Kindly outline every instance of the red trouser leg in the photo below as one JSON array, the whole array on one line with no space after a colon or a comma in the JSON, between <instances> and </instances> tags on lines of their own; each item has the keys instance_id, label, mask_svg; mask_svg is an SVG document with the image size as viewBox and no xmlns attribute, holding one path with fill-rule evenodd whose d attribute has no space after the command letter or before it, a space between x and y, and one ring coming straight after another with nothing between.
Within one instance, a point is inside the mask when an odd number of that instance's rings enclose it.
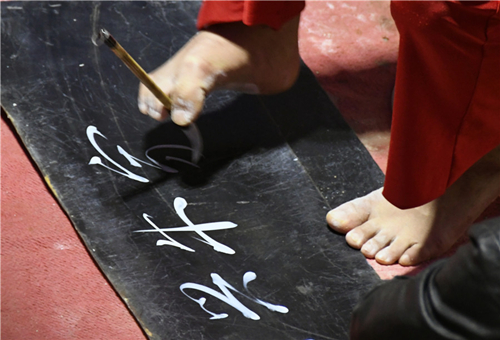
<instances>
[{"instance_id":1,"label":"red trouser leg","mask_svg":"<svg viewBox=\"0 0 500 340\"><path fill-rule=\"evenodd\" d=\"M305 6L305 1L263 1L259 0L231 1L207 1L203 1L199 14L197 26L199 30L215 24L234 22L240 21L249 26L256 25L266 25L276 30L280 29L283 24L300 13Z\"/></svg>"},{"instance_id":2,"label":"red trouser leg","mask_svg":"<svg viewBox=\"0 0 500 340\"><path fill-rule=\"evenodd\" d=\"M471 166L500 143L500 2L466 2L394 1L390 6L400 34L400 47L395 92L393 120L388 164L384 195L390 202L401 208L409 208L421 205L438 197Z\"/></svg>"}]
</instances>

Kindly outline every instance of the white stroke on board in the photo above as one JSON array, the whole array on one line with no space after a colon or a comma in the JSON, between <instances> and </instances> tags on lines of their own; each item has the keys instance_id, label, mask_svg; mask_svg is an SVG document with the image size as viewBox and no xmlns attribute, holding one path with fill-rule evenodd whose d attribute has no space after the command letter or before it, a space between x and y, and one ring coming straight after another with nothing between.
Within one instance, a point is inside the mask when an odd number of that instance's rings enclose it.
<instances>
[{"instance_id":1,"label":"white stroke on board","mask_svg":"<svg viewBox=\"0 0 500 340\"><path fill-rule=\"evenodd\" d=\"M263 306L274 312L277 312L285 314L289 311L287 307L281 305L277 305L265 302L252 296L248 289L248 283L256 279L256 273L249 271L244 274L243 279L243 285L249 296L239 291L227 282L219 275L215 273L211 273L212 282L219 288L221 292L219 292L213 289L200 284L187 282L181 285L180 288L181 292L190 299L195 302L206 312L211 315L210 319L213 320L227 318L229 314L225 313L218 314L210 311L204 307L207 300L204 296L198 299L194 298L185 292L186 289L198 290L199 291L210 295L226 303L239 311L247 318L254 320L260 320L260 316L241 303L230 291L231 290L258 304Z\"/></svg>"},{"instance_id":2,"label":"white stroke on board","mask_svg":"<svg viewBox=\"0 0 500 340\"><path fill-rule=\"evenodd\" d=\"M86 130L86 134L91 144L101 156L116 167L118 169L115 169L105 164L99 156L93 156L88 163L90 165L100 165L107 169L133 180L145 183L150 182L148 179L133 172L125 168L114 160L102 150L96 141L95 136L96 134L107 140L107 137L103 134L93 125L89 125ZM178 170L160 163L153 159L149 154L150 151L162 149L183 149L193 151L193 149L182 145L159 145L151 147L145 151L145 156L151 162L144 161L131 155L122 148L121 146L117 145L118 152L128 161L131 166L138 168L142 168L141 164L156 168L168 173L177 173ZM175 161L184 163L195 167L199 166L194 163L175 157L165 156L165 160L170 161Z\"/></svg>"},{"instance_id":3,"label":"white stroke on board","mask_svg":"<svg viewBox=\"0 0 500 340\"><path fill-rule=\"evenodd\" d=\"M152 232L159 233L168 240L158 240L156 244L157 246L170 245L188 251L193 252L196 251L176 241L165 233L169 232L195 232L203 239L196 239L213 247L214 250L223 253L231 255L235 254L235 251L231 248L213 239L206 234L205 231L209 231L229 229L237 227L237 224L228 221L214 222L199 224L193 224L190 219L186 215L184 210L187 206L187 203L185 199L181 197L176 197L174 200L174 208L177 214L187 226L182 227L164 228L160 228L150 219L153 218L144 212L143 217L154 229L138 230L133 232L140 233L148 233Z\"/></svg>"},{"instance_id":4,"label":"white stroke on board","mask_svg":"<svg viewBox=\"0 0 500 340\"><path fill-rule=\"evenodd\" d=\"M137 181L145 183L150 181L146 178L138 175L130 171L124 167L119 164L110 157L100 148L95 139L95 135L99 135L105 139L108 139L94 126L91 125L87 127L86 132L88 138L93 147L107 160L122 171L120 171L112 168L103 163L99 156L93 156L89 162L89 165L100 165L112 171L129 178ZM132 166L137 167L142 167L140 163L144 163L145 164L153 167L160 168L159 166L146 162L140 160L129 154L119 146L117 146L118 151L127 159Z\"/></svg>"}]
</instances>

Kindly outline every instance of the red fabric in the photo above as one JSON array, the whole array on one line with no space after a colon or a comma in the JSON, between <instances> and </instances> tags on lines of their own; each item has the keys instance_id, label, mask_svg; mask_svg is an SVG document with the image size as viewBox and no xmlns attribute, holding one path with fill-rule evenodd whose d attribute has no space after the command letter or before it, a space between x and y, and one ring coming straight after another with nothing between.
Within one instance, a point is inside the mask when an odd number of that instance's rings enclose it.
<instances>
[{"instance_id":1,"label":"red fabric","mask_svg":"<svg viewBox=\"0 0 500 340\"><path fill-rule=\"evenodd\" d=\"M201 7L198 18L197 29L202 29L214 24L242 21L247 26L264 24L276 30L280 29L283 24L300 13L305 8L305 1L204 1Z\"/></svg>"},{"instance_id":2,"label":"red fabric","mask_svg":"<svg viewBox=\"0 0 500 340\"><path fill-rule=\"evenodd\" d=\"M394 108L390 147L384 195L390 202L401 208L409 208L421 205L438 197L472 165L500 143L500 2L422 1L396 1L390 6L400 34L400 47L396 80ZM200 12L198 24L199 28L216 23L242 21L248 25L265 24L277 29L286 21L300 12L304 6L303 2L285 1L205 1Z\"/></svg>"},{"instance_id":3,"label":"red fabric","mask_svg":"<svg viewBox=\"0 0 500 340\"><path fill-rule=\"evenodd\" d=\"M409 208L421 205L438 197L472 165L500 143L500 2L435 2L406 1L391 3L392 14L400 33L400 44L396 82L392 129L386 180L384 187L384 195L392 203L401 208Z\"/></svg>"}]
</instances>

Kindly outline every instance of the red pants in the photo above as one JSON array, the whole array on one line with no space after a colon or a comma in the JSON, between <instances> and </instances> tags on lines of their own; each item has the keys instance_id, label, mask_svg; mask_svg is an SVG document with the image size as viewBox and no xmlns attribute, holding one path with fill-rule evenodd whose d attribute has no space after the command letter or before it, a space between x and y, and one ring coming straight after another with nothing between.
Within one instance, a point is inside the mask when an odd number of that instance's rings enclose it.
<instances>
[{"instance_id":1,"label":"red pants","mask_svg":"<svg viewBox=\"0 0 500 340\"><path fill-rule=\"evenodd\" d=\"M500 143L500 2L420 1L394 1L391 5L392 14L400 33L400 42L390 149L383 195L393 204L401 208L409 208L421 205L438 197L471 166ZM199 29L216 23L241 21L248 25L266 24L275 29L279 29L283 23L300 13L304 6L304 2L292 1L206 1L202 6L198 21Z\"/></svg>"}]
</instances>

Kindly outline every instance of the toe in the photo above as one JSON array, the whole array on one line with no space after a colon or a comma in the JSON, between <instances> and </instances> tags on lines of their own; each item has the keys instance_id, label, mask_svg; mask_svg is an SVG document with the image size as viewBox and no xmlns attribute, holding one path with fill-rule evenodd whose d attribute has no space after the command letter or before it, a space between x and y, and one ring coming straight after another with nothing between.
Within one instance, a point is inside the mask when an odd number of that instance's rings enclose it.
<instances>
[{"instance_id":1,"label":"toe","mask_svg":"<svg viewBox=\"0 0 500 340\"><path fill-rule=\"evenodd\" d=\"M346 234L346 240L348 244L352 247L356 249L360 249L366 242L376 235L379 230L379 227L372 223L365 223L358 227L353 229Z\"/></svg>"},{"instance_id":2,"label":"toe","mask_svg":"<svg viewBox=\"0 0 500 340\"><path fill-rule=\"evenodd\" d=\"M382 232L380 232L367 241L361 248L361 251L366 257L371 258L375 257L376 254L390 243L392 239L392 237Z\"/></svg>"},{"instance_id":3,"label":"toe","mask_svg":"<svg viewBox=\"0 0 500 340\"><path fill-rule=\"evenodd\" d=\"M406 239L400 238L396 238L390 245L384 248L378 252L375 256L376 262L387 265L393 264L399 261L399 260L406 250L412 246L412 243Z\"/></svg>"},{"instance_id":4,"label":"toe","mask_svg":"<svg viewBox=\"0 0 500 340\"><path fill-rule=\"evenodd\" d=\"M439 255L437 254L432 254L430 247L424 247L420 244L415 244L406 250L400 258L399 260L399 264L405 266L410 266L419 264L427 260L432 257Z\"/></svg>"},{"instance_id":5,"label":"toe","mask_svg":"<svg viewBox=\"0 0 500 340\"><path fill-rule=\"evenodd\" d=\"M326 219L330 227L336 231L342 233L346 233L361 225L368 220L370 210L370 206L364 196L343 204L332 210L327 214Z\"/></svg>"},{"instance_id":6,"label":"toe","mask_svg":"<svg viewBox=\"0 0 500 340\"><path fill-rule=\"evenodd\" d=\"M140 111L144 114L148 115L152 118L159 121L164 120L168 115L163 109L163 104L150 92L141 84L140 93L138 100L138 106Z\"/></svg>"}]
</instances>

